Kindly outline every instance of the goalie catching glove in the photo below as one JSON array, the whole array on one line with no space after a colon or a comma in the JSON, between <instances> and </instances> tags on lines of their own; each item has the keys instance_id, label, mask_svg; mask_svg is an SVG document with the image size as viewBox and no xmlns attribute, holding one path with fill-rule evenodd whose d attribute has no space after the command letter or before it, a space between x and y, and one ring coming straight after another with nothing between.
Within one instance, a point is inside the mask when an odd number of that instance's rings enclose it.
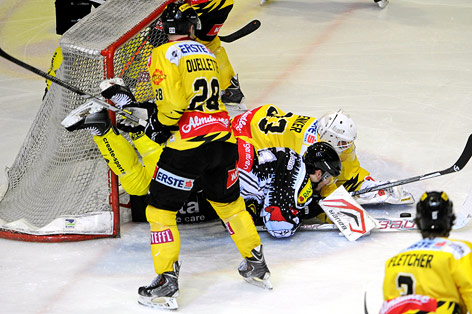
<instances>
[{"instance_id":1,"label":"goalie catching glove","mask_svg":"<svg viewBox=\"0 0 472 314\"><path fill-rule=\"evenodd\" d=\"M400 186L395 186L397 187L393 187L376 191L366 193L353 197L357 202L362 205L369 204L379 204L383 203L394 204L412 204L415 202L413 196L409 192L405 190ZM385 181L376 181L369 176L366 176L362 184L360 190L373 187L379 185L386 183Z\"/></svg>"}]
</instances>

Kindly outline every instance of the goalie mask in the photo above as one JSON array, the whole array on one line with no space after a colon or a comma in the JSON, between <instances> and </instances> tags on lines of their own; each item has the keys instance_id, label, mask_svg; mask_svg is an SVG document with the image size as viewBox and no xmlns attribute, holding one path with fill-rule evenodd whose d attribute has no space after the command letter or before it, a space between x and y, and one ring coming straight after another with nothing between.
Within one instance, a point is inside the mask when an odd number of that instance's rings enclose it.
<instances>
[{"instance_id":1,"label":"goalie mask","mask_svg":"<svg viewBox=\"0 0 472 314\"><path fill-rule=\"evenodd\" d=\"M357 127L353 120L346 114L341 110L333 113L326 114L319 119L319 124L318 129L319 139L326 142L330 143L336 150L340 154L352 146L357 136Z\"/></svg>"},{"instance_id":2,"label":"goalie mask","mask_svg":"<svg viewBox=\"0 0 472 314\"><path fill-rule=\"evenodd\" d=\"M325 142L317 142L309 146L303 157L304 162L307 170L307 173L312 174L317 170L322 170L323 173L322 178L322 182L328 174L334 178L340 175L342 166L341 161L338 154L335 150L329 143Z\"/></svg>"},{"instance_id":3,"label":"goalie mask","mask_svg":"<svg viewBox=\"0 0 472 314\"><path fill-rule=\"evenodd\" d=\"M454 222L455 218L453 211L453 204L449 199L445 192L427 192L422 195L420 200L417 204L416 216L415 221L422 233L423 237L435 237L433 235L448 236Z\"/></svg>"},{"instance_id":4,"label":"goalie mask","mask_svg":"<svg viewBox=\"0 0 472 314\"><path fill-rule=\"evenodd\" d=\"M163 12L161 16L162 24L164 32L169 35L190 35L190 28L192 24L196 30L201 30L201 23L197 13L188 4L184 3L170 3Z\"/></svg>"}]
</instances>

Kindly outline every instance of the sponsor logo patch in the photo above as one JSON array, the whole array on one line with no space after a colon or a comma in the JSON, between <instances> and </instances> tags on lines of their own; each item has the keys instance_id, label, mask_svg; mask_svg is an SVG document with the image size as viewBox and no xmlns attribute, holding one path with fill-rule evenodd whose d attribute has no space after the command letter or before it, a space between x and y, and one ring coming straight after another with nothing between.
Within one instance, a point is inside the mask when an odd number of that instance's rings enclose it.
<instances>
[{"instance_id":1,"label":"sponsor logo patch","mask_svg":"<svg viewBox=\"0 0 472 314\"><path fill-rule=\"evenodd\" d=\"M248 172L252 169L254 157L254 154L253 145L244 141L240 139L238 139L238 154L239 152L238 168Z\"/></svg>"},{"instance_id":2,"label":"sponsor logo patch","mask_svg":"<svg viewBox=\"0 0 472 314\"><path fill-rule=\"evenodd\" d=\"M198 112L185 112L179 121L179 126L181 138L184 139L198 136L202 136L213 133L220 132L230 132L230 118L227 112L218 112L213 114Z\"/></svg>"},{"instance_id":3,"label":"sponsor logo patch","mask_svg":"<svg viewBox=\"0 0 472 314\"><path fill-rule=\"evenodd\" d=\"M215 24L212 28L207 34L207 36L216 36L220 30L223 25L224 24Z\"/></svg>"},{"instance_id":4,"label":"sponsor logo patch","mask_svg":"<svg viewBox=\"0 0 472 314\"><path fill-rule=\"evenodd\" d=\"M227 186L226 188L228 189L232 186L237 182L239 176L239 172L238 172L237 168L233 169L228 171Z\"/></svg>"},{"instance_id":5,"label":"sponsor logo patch","mask_svg":"<svg viewBox=\"0 0 472 314\"><path fill-rule=\"evenodd\" d=\"M165 78L166 80L166 76L162 70L158 69L156 69L153 74L151 80L152 78L152 82L156 85L159 85Z\"/></svg>"},{"instance_id":6,"label":"sponsor logo patch","mask_svg":"<svg viewBox=\"0 0 472 314\"><path fill-rule=\"evenodd\" d=\"M231 125L233 133L236 136L245 136L249 138L252 138L250 123L256 111L248 111L243 114L236 116L232 121L232 125Z\"/></svg>"},{"instance_id":7,"label":"sponsor logo patch","mask_svg":"<svg viewBox=\"0 0 472 314\"><path fill-rule=\"evenodd\" d=\"M169 187L186 191L190 191L193 187L194 183L194 180L176 175L170 172L156 166L156 169L154 175L154 180Z\"/></svg>"},{"instance_id":8,"label":"sponsor logo patch","mask_svg":"<svg viewBox=\"0 0 472 314\"><path fill-rule=\"evenodd\" d=\"M159 231L156 232L152 230L150 236L151 244L160 244L165 243L174 242L174 238L171 230L169 229L165 229L167 230Z\"/></svg>"}]
</instances>

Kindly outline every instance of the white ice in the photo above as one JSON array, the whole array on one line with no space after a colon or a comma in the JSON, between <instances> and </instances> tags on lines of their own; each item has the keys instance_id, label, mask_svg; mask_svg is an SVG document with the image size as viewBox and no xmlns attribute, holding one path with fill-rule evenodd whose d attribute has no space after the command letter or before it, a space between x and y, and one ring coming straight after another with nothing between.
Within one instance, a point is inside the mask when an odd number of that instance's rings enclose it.
<instances>
[{"instance_id":1,"label":"white ice","mask_svg":"<svg viewBox=\"0 0 472 314\"><path fill-rule=\"evenodd\" d=\"M472 129L472 3L467 0L392 0L388 7L381 10L370 0L271 0L261 7L258 0L239 0L220 34L227 34L253 19L261 19L262 27L250 36L225 46L242 85L249 107L272 103L288 111L315 116L342 108L350 114L358 125L358 155L363 165L378 179L400 179L447 168L457 160ZM260 234L272 274L273 292L245 284L236 271L241 258L225 230L217 223L180 228L182 238L179 313L332 313L336 314L363 313L363 295L366 290L369 313L376 313L382 300L381 287L385 260L421 237L416 232L374 233L350 243L336 232L299 232L289 240L274 240L265 233ZM137 287L150 283L154 276L146 223L127 223L122 225L120 238L70 243L43 244L0 239L0 313L154 313L159 311L137 305ZM0 5L0 42L4 50L46 71L57 42L53 2L44 0L1 0ZM40 105L44 87L43 80L4 60L0 60L0 168L11 166ZM405 186L417 198L425 190L446 190L458 211L472 187L472 163L461 172ZM451 237L472 240L472 224L453 232ZM411 211L412 206L399 209Z\"/></svg>"}]
</instances>

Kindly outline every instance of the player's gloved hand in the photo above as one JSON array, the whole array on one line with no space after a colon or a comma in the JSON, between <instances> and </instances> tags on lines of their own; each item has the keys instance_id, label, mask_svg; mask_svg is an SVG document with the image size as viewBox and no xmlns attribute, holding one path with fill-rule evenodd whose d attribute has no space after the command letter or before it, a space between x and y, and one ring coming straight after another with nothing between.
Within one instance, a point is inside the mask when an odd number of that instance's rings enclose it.
<instances>
[{"instance_id":1,"label":"player's gloved hand","mask_svg":"<svg viewBox=\"0 0 472 314\"><path fill-rule=\"evenodd\" d=\"M377 204L381 203L398 204L410 204L414 203L414 199L410 193L405 190L400 186L392 187L389 188L362 194L359 195L357 201L360 204ZM364 182L362 184L360 188L361 190L386 183L386 181L376 181L369 176L364 178Z\"/></svg>"},{"instance_id":2,"label":"player's gloved hand","mask_svg":"<svg viewBox=\"0 0 472 314\"><path fill-rule=\"evenodd\" d=\"M150 116L147 124L144 131L145 133L150 139L159 144L165 143L167 140L171 135L171 127L167 126L164 125L160 123L157 117L157 108L155 108L155 109Z\"/></svg>"},{"instance_id":3,"label":"player's gloved hand","mask_svg":"<svg viewBox=\"0 0 472 314\"><path fill-rule=\"evenodd\" d=\"M145 102L141 103L133 103L129 106L126 106L122 109L132 114L138 118L144 120L148 120L149 118L156 109L156 105L152 102ZM130 133L144 132L145 127L142 126L130 120L125 118L124 116L119 116L123 119L118 120L116 125L119 130Z\"/></svg>"},{"instance_id":4,"label":"player's gloved hand","mask_svg":"<svg viewBox=\"0 0 472 314\"><path fill-rule=\"evenodd\" d=\"M112 101L118 108L122 109L127 106L129 106L136 102L135 98L130 89L125 84L122 78L114 78L105 80L100 83L101 95L106 98Z\"/></svg>"}]
</instances>

